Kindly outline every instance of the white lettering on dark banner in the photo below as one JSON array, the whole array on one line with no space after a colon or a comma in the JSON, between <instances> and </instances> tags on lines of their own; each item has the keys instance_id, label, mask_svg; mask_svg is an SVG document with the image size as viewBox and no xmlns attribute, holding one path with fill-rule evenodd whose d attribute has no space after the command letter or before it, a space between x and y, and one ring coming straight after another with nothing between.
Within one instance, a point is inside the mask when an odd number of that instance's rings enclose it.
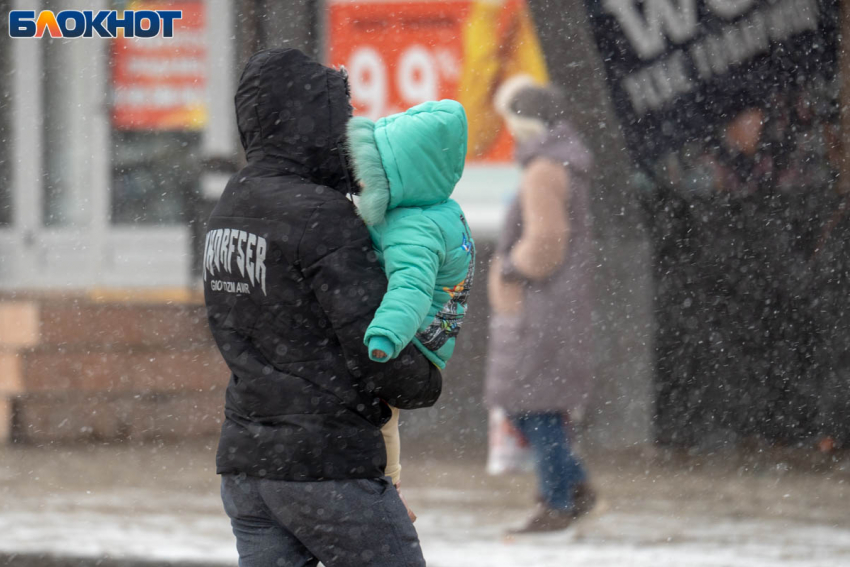
<instances>
[{"instance_id":1,"label":"white lettering on dark banner","mask_svg":"<svg viewBox=\"0 0 850 567\"><path fill-rule=\"evenodd\" d=\"M212 230L207 233L204 258L204 281L210 276L225 274L248 281L241 282L235 281L211 280L212 291L225 291L231 293L248 293L252 287L259 286L266 295L266 270L265 261L267 250L267 242L265 238L242 230L225 228Z\"/></svg>"},{"instance_id":2,"label":"white lettering on dark banner","mask_svg":"<svg viewBox=\"0 0 850 567\"><path fill-rule=\"evenodd\" d=\"M628 76L623 79L623 86L629 96L633 106L638 115L644 114L648 110L655 110L659 108L666 102L673 99L677 96L691 90L694 86L685 67L684 55L680 50L670 56L658 62Z\"/></svg>"},{"instance_id":3,"label":"white lettering on dark banner","mask_svg":"<svg viewBox=\"0 0 850 567\"><path fill-rule=\"evenodd\" d=\"M650 111L656 111L682 94L689 92L695 88L694 80L705 81L727 73L732 67L769 53L771 42L780 43L804 32L817 30L819 25L819 12L817 0L785 0L756 10L747 17L670 54L661 59L622 78L622 85L636 114L640 116ZM665 48L663 29L671 39L679 43L691 38L690 20L695 0L681 0L679 11L673 8L670 0L649 0L645 3L646 21L637 15L633 0L606 0L605 6L617 19L638 55L643 58L650 58L663 52ZM726 18L728 14L739 15L753 0L715 0L707 4ZM690 66L696 71L696 77L691 77Z\"/></svg>"},{"instance_id":4,"label":"white lettering on dark banner","mask_svg":"<svg viewBox=\"0 0 850 567\"><path fill-rule=\"evenodd\" d=\"M655 57L664 52L666 45L665 37L669 37L675 43L682 43L692 38L697 31L697 19L696 0L644 0L642 14L635 0L603 0L603 8L617 19L622 29L638 56L645 60Z\"/></svg>"}]
</instances>

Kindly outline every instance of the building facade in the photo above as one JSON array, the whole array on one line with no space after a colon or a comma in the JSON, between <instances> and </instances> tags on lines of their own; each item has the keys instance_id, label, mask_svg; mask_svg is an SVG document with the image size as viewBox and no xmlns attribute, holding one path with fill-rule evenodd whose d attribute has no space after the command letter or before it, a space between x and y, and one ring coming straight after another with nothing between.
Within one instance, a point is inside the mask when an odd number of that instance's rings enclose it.
<instances>
[{"instance_id":1,"label":"building facade","mask_svg":"<svg viewBox=\"0 0 850 567\"><path fill-rule=\"evenodd\" d=\"M191 285L193 241L205 185L210 177L201 173L204 158L236 155L236 137L231 108L235 61L234 10L227 0L209 0L201 2L174 2L192 22L178 29L172 44L142 39L11 39L6 29L0 30L0 131L3 141L0 151L0 287L7 289L84 289L102 287L178 287ZM7 26L9 10L31 8L29 1L7 1L0 3L4 17L0 26ZM77 3L81 9L121 8L123 3L104 1ZM56 3L39 6L58 11L74 3Z\"/></svg>"},{"instance_id":2,"label":"building facade","mask_svg":"<svg viewBox=\"0 0 850 567\"><path fill-rule=\"evenodd\" d=\"M497 28L509 38L514 25L526 30L521 43L528 47L530 23L536 20L553 82L595 86L571 90L576 115L604 163L594 198L599 256L596 363L600 387L589 418L600 441L613 446L648 441L652 413L647 252L618 168L625 155L605 136L594 138L599 116L611 114L599 101L603 78L579 3L507 2L504 14L484 0L435 0L389 10L394 0L300 0L173 0L171 7L185 11L173 41L110 39L11 39L6 28L10 9L36 9L24 0L0 0L0 170L0 298L0 350L10 353L0 364L0 427L19 440L74 439L71 429L52 431L63 422L100 439L176 432L171 424L147 418L171 403L203 408L200 418L215 419L223 371L213 345L197 330L202 312L188 306L168 307L175 298L192 298L199 278L198 257L205 220L227 180L243 159L234 122L233 95L241 68L252 53L266 47L297 47L328 63L354 66L347 56L336 62L331 44L362 53L374 41L377 54L402 58L388 83L387 112L416 98L455 97L425 80L436 75L454 85L481 83L475 76L462 77L451 51L435 44L425 51L408 36L399 54L387 43L390 33L353 33L342 18L360 14L361 5L389 31L398 32L390 18L420 19L415 28L427 44L429 25L440 26L457 55L464 40L499 54L500 38L456 37L447 29L470 30L458 14L475 19L475 33ZM475 445L486 437L486 410L481 402L487 323L486 292L482 284L473 299L473 312L443 394L450 411L415 413L408 431L411 437L449 428L468 430ZM480 246L480 282L485 282L489 248L519 177L502 133L493 132L491 159L471 160L454 196L461 202ZM39 3L37 9L138 9L145 3L122 0L65 0ZM376 58L361 58L360 95L369 96ZM161 302L152 308L102 302L143 297ZM503 71L516 71L523 58L505 58ZM3 329L22 324L27 333L5 337ZM178 357L183 375L176 374L168 363ZM88 298L65 308L67 296ZM215 424L206 420L201 432L214 432ZM88 408L100 406L100 422Z\"/></svg>"}]
</instances>

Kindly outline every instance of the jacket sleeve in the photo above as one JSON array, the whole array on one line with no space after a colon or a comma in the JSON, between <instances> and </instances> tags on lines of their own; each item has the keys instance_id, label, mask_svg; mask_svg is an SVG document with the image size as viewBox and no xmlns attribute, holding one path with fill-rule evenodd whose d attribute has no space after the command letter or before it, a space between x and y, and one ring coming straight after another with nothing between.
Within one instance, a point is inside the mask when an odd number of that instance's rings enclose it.
<instances>
[{"instance_id":1,"label":"jacket sleeve","mask_svg":"<svg viewBox=\"0 0 850 567\"><path fill-rule=\"evenodd\" d=\"M374 252L367 228L357 216L351 203L342 198L321 204L308 221L298 247L298 258L303 275L316 297L319 305L331 324L351 374L369 391L396 407L407 409L432 406L441 393L442 378L438 370L412 345L403 350L398 358L388 365L370 361L363 342L366 330L376 311L386 290L387 280Z\"/></svg>"},{"instance_id":2,"label":"jacket sleeve","mask_svg":"<svg viewBox=\"0 0 850 567\"><path fill-rule=\"evenodd\" d=\"M395 220L383 234L382 250L388 279L387 291L366 333L364 341L367 345L373 337L384 337L392 343L393 349L390 358L397 357L404 347L409 344L427 316L433 301L433 295L438 271L445 253L444 240L439 226L423 214L414 214Z\"/></svg>"},{"instance_id":3,"label":"jacket sleeve","mask_svg":"<svg viewBox=\"0 0 850 567\"><path fill-rule=\"evenodd\" d=\"M524 172L519 196L522 208L522 233L520 238L503 261L502 274L507 280L543 280L556 271L563 263L569 242L570 228L566 208L569 197L569 178L566 167L546 159L538 159L530 163Z\"/></svg>"}]
</instances>

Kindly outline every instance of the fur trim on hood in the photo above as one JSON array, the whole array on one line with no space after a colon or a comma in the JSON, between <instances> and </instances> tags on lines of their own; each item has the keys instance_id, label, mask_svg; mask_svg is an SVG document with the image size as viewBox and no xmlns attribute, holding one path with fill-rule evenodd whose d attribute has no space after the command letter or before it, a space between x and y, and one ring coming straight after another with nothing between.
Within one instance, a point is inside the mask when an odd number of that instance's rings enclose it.
<instances>
[{"instance_id":1,"label":"fur trim on hood","mask_svg":"<svg viewBox=\"0 0 850 567\"><path fill-rule=\"evenodd\" d=\"M354 117L348 121L347 130L347 149L352 162L356 181L361 187L358 202L358 211L361 217L367 225L376 225L383 221L390 201L390 194L389 183L374 136L375 123L364 117Z\"/></svg>"}]
</instances>

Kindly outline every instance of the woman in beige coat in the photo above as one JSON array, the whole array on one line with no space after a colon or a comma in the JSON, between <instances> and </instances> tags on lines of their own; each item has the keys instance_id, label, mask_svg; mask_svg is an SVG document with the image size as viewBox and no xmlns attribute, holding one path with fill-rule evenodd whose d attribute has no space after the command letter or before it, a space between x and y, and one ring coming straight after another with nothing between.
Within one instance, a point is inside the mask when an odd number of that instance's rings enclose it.
<instances>
[{"instance_id":1,"label":"woman in beige coat","mask_svg":"<svg viewBox=\"0 0 850 567\"><path fill-rule=\"evenodd\" d=\"M566 98L555 87L534 85L529 78L517 77L505 82L496 95L496 105L516 140L516 159L523 168L519 193L510 207L490 271L489 294L491 304L490 343L485 397L490 408L503 408L514 426L528 441L534 454L540 494L540 507L527 524L516 532L549 531L563 529L593 506L594 500L583 465L571 450L567 426L570 416L582 412L590 393L592 377L591 366L591 272L593 264L589 211L589 177L593 156L564 117Z\"/></svg>"}]
</instances>

